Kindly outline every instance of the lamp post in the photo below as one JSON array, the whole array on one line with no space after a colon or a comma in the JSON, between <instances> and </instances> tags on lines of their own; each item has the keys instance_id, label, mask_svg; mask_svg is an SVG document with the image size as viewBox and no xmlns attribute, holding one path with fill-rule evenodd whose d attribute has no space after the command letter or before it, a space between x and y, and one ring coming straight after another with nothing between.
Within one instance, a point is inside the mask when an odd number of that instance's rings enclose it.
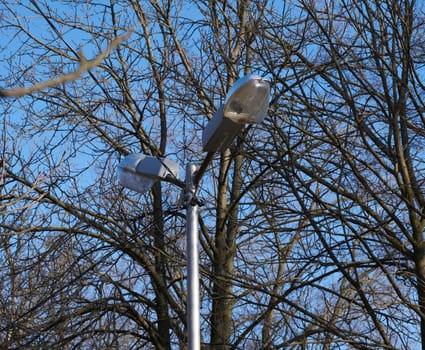
<instances>
[{"instance_id":1,"label":"lamp post","mask_svg":"<svg viewBox=\"0 0 425 350\"><path fill-rule=\"evenodd\" d=\"M216 112L203 131L202 141L204 151L208 152L204 160L200 166L190 162L186 167L185 182L179 181L179 165L173 161L163 158L159 158L142 154L131 154L123 158L118 167L119 182L125 187L141 193L148 191L155 181L166 181L174 184L183 189L186 208L187 274L188 291L187 304L188 350L200 350L200 308L199 285L199 248L198 225L198 213L200 201L197 197L197 191L199 182L215 152L221 151L230 146L232 142L246 123L252 124L262 122L266 116L269 104L270 88L270 83L257 75L250 75L237 80L227 94L225 102Z\"/></svg>"}]
</instances>

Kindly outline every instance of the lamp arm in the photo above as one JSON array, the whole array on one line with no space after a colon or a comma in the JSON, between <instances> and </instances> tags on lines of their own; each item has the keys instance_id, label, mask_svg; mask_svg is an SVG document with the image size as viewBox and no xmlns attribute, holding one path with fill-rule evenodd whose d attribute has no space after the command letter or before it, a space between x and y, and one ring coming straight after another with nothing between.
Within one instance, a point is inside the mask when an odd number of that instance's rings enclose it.
<instances>
[{"instance_id":1,"label":"lamp arm","mask_svg":"<svg viewBox=\"0 0 425 350\"><path fill-rule=\"evenodd\" d=\"M162 180L160 181L164 181L175 185L182 189L185 189L185 182L184 182L180 180L174 176L170 174L166 174L168 175Z\"/></svg>"},{"instance_id":2,"label":"lamp arm","mask_svg":"<svg viewBox=\"0 0 425 350\"><path fill-rule=\"evenodd\" d=\"M215 151L209 151L203 161L196 173L194 179L194 185L196 189L202 177L206 170L214 155Z\"/></svg>"}]
</instances>

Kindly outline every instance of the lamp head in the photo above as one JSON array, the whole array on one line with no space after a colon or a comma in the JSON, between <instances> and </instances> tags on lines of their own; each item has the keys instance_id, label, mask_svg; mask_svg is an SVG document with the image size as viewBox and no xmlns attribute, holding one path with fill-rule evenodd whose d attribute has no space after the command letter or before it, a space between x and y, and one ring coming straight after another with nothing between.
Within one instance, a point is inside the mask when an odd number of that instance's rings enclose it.
<instances>
[{"instance_id":1,"label":"lamp head","mask_svg":"<svg viewBox=\"0 0 425 350\"><path fill-rule=\"evenodd\" d=\"M270 89L270 83L261 77L256 75L249 75L236 81L229 91L226 97L223 114L224 114L224 118L227 118L239 124L249 124L262 122L266 117L269 105Z\"/></svg>"},{"instance_id":2,"label":"lamp head","mask_svg":"<svg viewBox=\"0 0 425 350\"><path fill-rule=\"evenodd\" d=\"M177 163L168 159L149 156L142 154L130 154L123 158L118 167L118 178L121 185L140 193L144 193L150 189L157 180L166 180L170 177L170 182L174 183L178 182L179 172L179 167Z\"/></svg>"},{"instance_id":3,"label":"lamp head","mask_svg":"<svg viewBox=\"0 0 425 350\"><path fill-rule=\"evenodd\" d=\"M261 123L266 117L269 104L270 90L270 83L259 76L253 75L249 75L238 80L232 87L226 97L225 104L220 107L206 126L203 131L202 139L204 151L213 152L220 151L230 146L243 127L244 123Z\"/></svg>"}]
</instances>

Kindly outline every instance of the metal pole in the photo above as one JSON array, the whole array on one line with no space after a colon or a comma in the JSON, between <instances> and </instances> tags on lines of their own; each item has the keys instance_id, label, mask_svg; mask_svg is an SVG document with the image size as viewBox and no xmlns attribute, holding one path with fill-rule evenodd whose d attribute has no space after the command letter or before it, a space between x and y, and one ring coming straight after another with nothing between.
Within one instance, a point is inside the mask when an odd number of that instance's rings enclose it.
<instances>
[{"instance_id":1,"label":"metal pole","mask_svg":"<svg viewBox=\"0 0 425 350\"><path fill-rule=\"evenodd\" d=\"M186 222L187 256L187 281L188 285L187 314L188 340L188 350L200 350L200 306L199 283L199 273L198 220L198 213L199 203L196 197L196 186L194 182L194 178L198 168L194 163L188 163L186 170L186 206L187 211L186 216L187 224Z\"/></svg>"}]
</instances>

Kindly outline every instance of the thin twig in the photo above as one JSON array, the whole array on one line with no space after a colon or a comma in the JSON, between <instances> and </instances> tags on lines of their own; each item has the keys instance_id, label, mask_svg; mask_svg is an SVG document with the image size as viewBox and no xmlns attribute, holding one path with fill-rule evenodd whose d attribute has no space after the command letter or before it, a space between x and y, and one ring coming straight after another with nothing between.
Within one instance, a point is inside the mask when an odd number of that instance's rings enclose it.
<instances>
[{"instance_id":1,"label":"thin twig","mask_svg":"<svg viewBox=\"0 0 425 350\"><path fill-rule=\"evenodd\" d=\"M99 65L103 59L105 59L116 47L129 38L133 31L132 29L125 34L114 39L106 49L93 59L89 60L85 59L81 52L80 57L80 64L77 70L73 72L54 78L44 82L38 83L34 85L27 87L11 89L0 89L0 97L13 97L17 98L37 92L47 88L55 86L68 82L76 80L83 74L87 72L91 69Z\"/></svg>"}]
</instances>

